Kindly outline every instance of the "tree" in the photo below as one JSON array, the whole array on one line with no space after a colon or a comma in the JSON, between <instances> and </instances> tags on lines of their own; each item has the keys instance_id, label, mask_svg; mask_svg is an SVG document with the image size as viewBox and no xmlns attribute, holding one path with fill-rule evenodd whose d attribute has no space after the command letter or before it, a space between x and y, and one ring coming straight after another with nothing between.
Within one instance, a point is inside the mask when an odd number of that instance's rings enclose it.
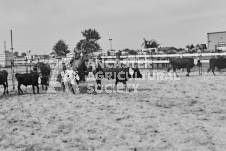
<instances>
[{"instance_id":1,"label":"tree","mask_svg":"<svg viewBox=\"0 0 226 151\"><path fill-rule=\"evenodd\" d=\"M100 50L101 49L99 44L96 42L101 38L98 32L94 29L95 30L91 29L89 29L87 30L82 31L82 34L85 39L80 40L76 45L76 49L79 50L81 50L84 54L89 53L96 52Z\"/></svg>"},{"instance_id":2,"label":"tree","mask_svg":"<svg viewBox=\"0 0 226 151\"><path fill-rule=\"evenodd\" d=\"M49 59L51 57L48 55L43 55L44 60L45 59Z\"/></svg>"},{"instance_id":3,"label":"tree","mask_svg":"<svg viewBox=\"0 0 226 151\"><path fill-rule=\"evenodd\" d=\"M63 40L59 40L53 47L53 49L57 56L64 56L71 51L68 50L68 46Z\"/></svg>"},{"instance_id":4,"label":"tree","mask_svg":"<svg viewBox=\"0 0 226 151\"><path fill-rule=\"evenodd\" d=\"M206 44L197 44L196 47L196 49L200 49L203 53L204 49L207 49Z\"/></svg>"},{"instance_id":5,"label":"tree","mask_svg":"<svg viewBox=\"0 0 226 151\"><path fill-rule=\"evenodd\" d=\"M137 55L137 51L126 48L127 49L122 50L125 52L128 52L128 55Z\"/></svg>"},{"instance_id":6,"label":"tree","mask_svg":"<svg viewBox=\"0 0 226 151\"><path fill-rule=\"evenodd\" d=\"M25 57L23 56L26 56L26 54L27 53L23 52L22 51L21 56Z\"/></svg>"},{"instance_id":7,"label":"tree","mask_svg":"<svg viewBox=\"0 0 226 151\"><path fill-rule=\"evenodd\" d=\"M84 30L82 33L82 35L87 39L85 40L92 41L96 41L100 39L101 38L98 32L94 29L95 30L89 29L88 30Z\"/></svg>"},{"instance_id":8,"label":"tree","mask_svg":"<svg viewBox=\"0 0 226 151\"><path fill-rule=\"evenodd\" d=\"M131 50L127 53L130 55L137 55L137 51L133 50Z\"/></svg>"},{"instance_id":9,"label":"tree","mask_svg":"<svg viewBox=\"0 0 226 151\"><path fill-rule=\"evenodd\" d=\"M188 50L188 52L193 53L194 52L194 48L195 48L193 44L189 45L186 45L186 47Z\"/></svg>"},{"instance_id":10,"label":"tree","mask_svg":"<svg viewBox=\"0 0 226 151\"><path fill-rule=\"evenodd\" d=\"M18 57L19 55L19 54L16 50L14 53L14 56Z\"/></svg>"},{"instance_id":11,"label":"tree","mask_svg":"<svg viewBox=\"0 0 226 151\"><path fill-rule=\"evenodd\" d=\"M155 40L154 39L148 40L146 40L145 38L143 39L144 41L141 46L143 46L143 48L158 48L160 44Z\"/></svg>"}]
</instances>

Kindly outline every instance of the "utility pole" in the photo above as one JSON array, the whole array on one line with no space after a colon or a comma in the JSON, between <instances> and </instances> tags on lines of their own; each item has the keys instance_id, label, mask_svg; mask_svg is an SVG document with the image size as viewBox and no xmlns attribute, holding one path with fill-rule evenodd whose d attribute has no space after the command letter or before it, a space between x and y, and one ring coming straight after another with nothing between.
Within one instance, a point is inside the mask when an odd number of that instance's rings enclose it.
<instances>
[{"instance_id":1,"label":"utility pole","mask_svg":"<svg viewBox=\"0 0 226 151\"><path fill-rule=\"evenodd\" d=\"M6 54L6 41L4 41L4 51Z\"/></svg>"},{"instance_id":2,"label":"utility pole","mask_svg":"<svg viewBox=\"0 0 226 151\"><path fill-rule=\"evenodd\" d=\"M13 90L15 90L14 77L14 58L13 51L14 47L13 49L13 43L12 30L10 31L11 33L11 45L12 57L11 64L12 78Z\"/></svg>"},{"instance_id":3,"label":"utility pole","mask_svg":"<svg viewBox=\"0 0 226 151\"><path fill-rule=\"evenodd\" d=\"M110 46L112 52L112 39L109 39L110 43Z\"/></svg>"},{"instance_id":4,"label":"utility pole","mask_svg":"<svg viewBox=\"0 0 226 151\"><path fill-rule=\"evenodd\" d=\"M12 29L11 32L11 50L13 54L13 48L14 50L13 45L13 40L12 33Z\"/></svg>"}]
</instances>

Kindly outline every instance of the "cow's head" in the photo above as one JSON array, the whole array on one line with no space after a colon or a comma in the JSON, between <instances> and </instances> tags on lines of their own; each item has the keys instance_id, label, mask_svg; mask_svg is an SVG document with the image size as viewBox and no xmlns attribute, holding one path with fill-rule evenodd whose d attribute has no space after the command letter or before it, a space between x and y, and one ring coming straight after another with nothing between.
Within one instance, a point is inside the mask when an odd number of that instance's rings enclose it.
<instances>
[{"instance_id":1,"label":"cow's head","mask_svg":"<svg viewBox=\"0 0 226 151\"><path fill-rule=\"evenodd\" d=\"M198 60L197 65L199 67L202 65L201 60Z\"/></svg>"},{"instance_id":2,"label":"cow's head","mask_svg":"<svg viewBox=\"0 0 226 151\"><path fill-rule=\"evenodd\" d=\"M131 68L130 66L129 71L129 75L133 78L142 78L142 74L140 72L138 68Z\"/></svg>"},{"instance_id":3,"label":"cow's head","mask_svg":"<svg viewBox=\"0 0 226 151\"><path fill-rule=\"evenodd\" d=\"M90 66L91 61L92 63L92 56L88 54L83 55L80 59L83 63L84 61L84 64L86 67L87 70Z\"/></svg>"},{"instance_id":4,"label":"cow's head","mask_svg":"<svg viewBox=\"0 0 226 151\"><path fill-rule=\"evenodd\" d=\"M194 59L194 64L199 67L202 65L201 61L198 57L197 59Z\"/></svg>"},{"instance_id":5,"label":"cow's head","mask_svg":"<svg viewBox=\"0 0 226 151\"><path fill-rule=\"evenodd\" d=\"M40 62L38 62L38 63L34 65L33 70L39 73L41 73L41 68L43 67L44 63Z\"/></svg>"}]
</instances>

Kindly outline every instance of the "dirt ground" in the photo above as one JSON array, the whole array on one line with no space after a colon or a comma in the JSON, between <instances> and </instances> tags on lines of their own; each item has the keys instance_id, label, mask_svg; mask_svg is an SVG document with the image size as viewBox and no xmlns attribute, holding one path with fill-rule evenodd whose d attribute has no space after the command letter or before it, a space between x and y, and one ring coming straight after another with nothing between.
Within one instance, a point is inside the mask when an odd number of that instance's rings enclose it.
<instances>
[{"instance_id":1,"label":"dirt ground","mask_svg":"<svg viewBox=\"0 0 226 151\"><path fill-rule=\"evenodd\" d=\"M130 88L130 92L122 93L113 91L110 86L107 92L105 91L97 93L87 93L86 82L79 87L81 91L74 94L69 92L55 91L52 87L49 92L40 91L40 94L33 95L29 87L24 95L17 95L16 91L12 92L7 96L2 96L3 87L0 91L0 151L37 151L41 150L50 151L141 151L226 151L226 145L226 75L224 74L218 74L214 77L211 73L201 76L197 76L197 74L191 74L191 77L185 77L183 73L179 73L180 80L131 80L127 82L131 86L136 84L138 87L137 91ZM115 82L105 80L103 85ZM88 83L92 84L95 82L89 81Z\"/></svg>"}]
</instances>

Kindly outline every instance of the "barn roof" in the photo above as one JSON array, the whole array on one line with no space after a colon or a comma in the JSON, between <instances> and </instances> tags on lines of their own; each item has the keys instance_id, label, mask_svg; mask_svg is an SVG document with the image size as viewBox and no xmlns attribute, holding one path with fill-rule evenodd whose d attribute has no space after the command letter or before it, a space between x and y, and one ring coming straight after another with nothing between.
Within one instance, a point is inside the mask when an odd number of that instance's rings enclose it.
<instances>
[{"instance_id":1,"label":"barn roof","mask_svg":"<svg viewBox=\"0 0 226 151\"><path fill-rule=\"evenodd\" d=\"M211 34L222 33L226 33L226 31L221 31L217 32L210 32L206 34Z\"/></svg>"}]
</instances>

